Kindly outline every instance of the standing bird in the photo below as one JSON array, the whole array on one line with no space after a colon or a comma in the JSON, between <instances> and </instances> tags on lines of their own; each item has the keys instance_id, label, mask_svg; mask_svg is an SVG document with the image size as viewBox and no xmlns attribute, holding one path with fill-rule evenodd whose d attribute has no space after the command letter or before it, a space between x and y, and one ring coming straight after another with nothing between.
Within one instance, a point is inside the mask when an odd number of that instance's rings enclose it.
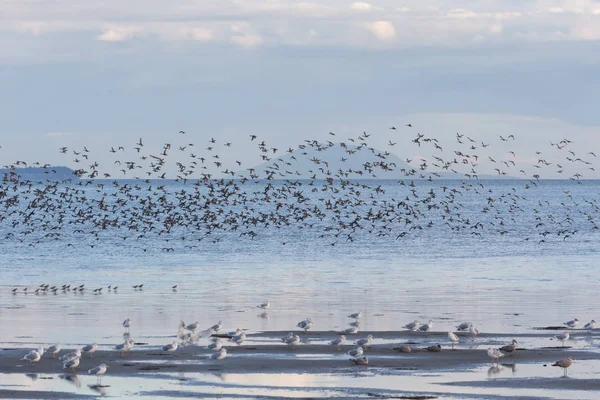
<instances>
[{"instance_id":1,"label":"standing bird","mask_svg":"<svg viewBox=\"0 0 600 400\"><path fill-rule=\"evenodd\" d=\"M215 340L206 347L208 350L215 351L220 351L222 347L222 342L220 339L216 338L216 340Z\"/></svg>"},{"instance_id":2,"label":"standing bird","mask_svg":"<svg viewBox=\"0 0 600 400\"><path fill-rule=\"evenodd\" d=\"M97 384L101 386L101 376L105 374L107 370L107 365L105 364L100 364L100 365L94 368L88 370L88 374L92 375L96 375L98 380L97 379Z\"/></svg>"},{"instance_id":3,"label":"standing bird","mask_svg":"<svg viewBox=\"0 0 600 400\"><path fill-rule=\"evenodd\" d=\"M588 330L592 330L595 329L596 323L596 321L594 320L592 320L584 326L584 329Z\"/></svg>"},{"instance_id":4,"label":"standing bird","mask_svg":"<svg viewBox=\"0 0 600 400\"><path fill-rule=\"evenodd\" d=\"M37 351L33 350L32 350L21 359L22 360L29 361L30 363L31 364L39 362L41 358L41 356Z\"/></svg>"},{"instance_id":5,"label":"standing bird","mask_svg":"<svg viewBox=\"0 0 600 400\"><path fill-rule=\"evenodd\" d=\"M123 321L122 326L127 329L128 334L129 333L131 325L131 321L130 318L128 318Z\"/></svg>"},{"instance_id":6,"label":"standing bird","mask_svg":"<svg viewBox=\"0 0 600 400\"><path fill-rule=\"evenodd\" d=\"M292 347L293 347L301 343L300 337L297 335L290 333L288 336L281 338L282 341L288 345Z\"/></svg>"},{"instance_id":7,"label":"standing bird","mask_svg":"<svg viewBox=\"0 0 600 400\"><path fill-rule=\"evenodd\" d=\"M178 342L176 341L174 341L170 344L169 344L162 346L162 350L167 352L171 352L172 353L176 351L178 347Z\"/></svg>"},{"instance_id":8,"label":"standing bird","mask_svg":"<svg viewBox=\"0 0 600 400\"><path fill-rule=\"evenodd\" d=\"M367 335L367 338L360 339L355 342L356 345L363 347L370 348L372 344L373 339L373 335L371 334Z\"/></svg>"},{"instance_id":9,"label":"standing bird","mask_svg":"<svg viewBox=\"0 0 600 400\"><path fill-rule=\"evenodd\" d=\"M263 303L258 305L257 308L260 308L264 310L268 309L270 306L270 305L269 301L267 301Z\"/></svg>"},{"instance_id":10,"label":"standing bird","mask_svg":"<svg viewBox=\"0 0 600 400\"><path fill-rule=\"evenodd\" d=\"M62 369L72 369L70 370L74 373L76 368L79 366L80 362L80 358L78 357L65 361L63 364Z\"/></svg>"},{"instance_id":11,"label":"standing bird","mask_svg":"<svg viewBox=\"0 0 600 400\"><path fill-rule=\"evenodd\" d=\"M328 344L333 345L334 345L338 347L338 349L344 344L346 340L346 336L344 335L342 335L338 338L333 340Z\"/></svg>"},{"instance_id":12,"label":"standing bird","mask_svg":"<svg viewBox=\"0 0 600 400\"><path fill-rule=\"evenodd\" d=\"M499 362L499 358L503 357L504 355L499 349L495 348L489 348L487 351L488 356L493 359L494 359L497 364Z\"/></svg>"},{"instance_id":13,"label":"standing bird","mask_svg":"<svg viewBox=\"0 0 600 400\"><path fill-rule=\"evenodd\" d=\"M61 344L54 344L56 345L52 345L47 348L46 352L52 355L53 358L56 358L61 349Z\"/></svg>"},{"instance_id":14,"label":"standing bird","mask_svg":"<svg viewBox=\"0 0 600 400\"><path fill-rule=\"evenodd\" d=\"M349 318L356 319L356 320L361 318L362 316L362 312L357 312L359 313L355 313L348 315Z\"/></svg>"},{"instance_id":15,"label":"standing bird","mask_svg":"<svg viewBox=\"0 0 600 400\"><path fill-rule=\"evenodd\" d=\"M417 329L421 332L427 332L431 330L433 326L433 322L432 320L428 320L430 321L426 324L422 325Z\"/></svg>"},{"instance_id":16,"label":"standing bird","mask_svg":"<svg viewBox=\"0 0 600 400\"><path fill-rule=\"evenodd\" d=\"M472 323L467 321L465 322L463 322L457 326L456 327L457 330L460 331L465 331L469 330L469 329L472 325Z\"/></svg>"},{"instance_id":17,"label":"standing bird","mask_svg":"<svg viewBox=\"0 0 600 400\"><path fill-rule=\"evenodd\" d=\"M357 334L359 330L358 329L357 327L351 327L344 330L343 333L352 335Z\"/></svg>"},{"instance_id":18,"label":"standing bird","mask_svg":"<svg viewBox=\"0 0 600 400\"><path fill-rule=\"evenodd\" d=\"M96 343L92 343L94 344L87 345L85 346L81 349L83 353L88 353L90 354L90 358L93 358L93 354L98 348L98 344Z\"/></svg>"},{"instance_id":19,"label":"standing bird","mask_svg":"<svg viewBox=\"0 0 600 400\"><path fill-rule=\"evenodd\" d=\"M499 350L506 354L511 354L511 355L516 352L517 348L518 342L517 340L513 339L511 344L501 347Z\"/></svg>"},{"instance_id":20,"label":"standing bird","mask_svg":"<svg viewBox=\"0 0 600 400\"><path fill-rule=\"evenodd\" d=\"M347 354L348 355L355 358L361 357L363 353L364 352L362 347L357 347L357 348L349 350Z\"/></svg>"},{"instance_id":21,"label":"standing bird","mask_svg":"<svg viewBox=\"0 0 600 400\"><path fill-rule=\"evenodd\" d=\"M217 360L223 360L227 355L227 350L224 348L223 347L220 351L213 353L210 357L210 359Z\"/></svg>"},{"instance_id":22,"label":"standing bird","mask_svg":"<svg viewBox=\"0 0 600 400\"><path fill-rule=\"evenodd\" d=\"M414 321L405 325L404 328L413 331L417 331L420 327L421 325L419 321L417 320Z\"/></svg>"},{"instance_id":23,"label":"standing bird","mask_svg":"<svg viewBox=\"0 0 600 400\"><path fill-rule=\"evenodd\" d=\"M80 349L76 349L74 352L68 353L59 358L59 361L63 362L63 363L72 359L81 357L81 353L82 354Z\"/></svg>"},{"instance_id":24,"label":"standing bird","mask_svg":"<svg viewBox=\"0 0 600 400\"><path fill-rule=\"evenodd\" d=\"M570 334L569 332L564 332L564 333L554 336L554 338L561 341L562 343L562 347L564 347L565 341L569 340Z\"/></svg>"},{"instance_id":25,"label":"standing bird","mask_svg":"<svg viewBox=\"0 0 600 400\"><path fill-rule=\"evenodd\" d=\"M573 318L575 319L568 321L564 323L564 325L572 329L576 327L578 325L579 321L577 318Z\"/></svg>"},{"instance_id":26,"label":"standing bird","mask_svg":"<svg viewBox=\"0 0 600 400\"><path fill-rule=\"evenodd\" d=\"M470 325L469 330L472 336L472 342L474 342L476 337L480 334L479 330L472 325Z\"/></svg>"},{"instance_id":27,"label":"standing bird","mask_svg":"<svg viewBox=\"0 0 600 400\"><path fill-rule=\"evenodd\" d=\"M298 323L297 326L298 327L304 330L305 332L312 328L313 322L311 318L307 318L307 319Z\"/></svg>"},{"instance_id":28,"label":"standing bird","mask_svg":"<svg viewBox=\"0 0 600 400\"><path fill-rule=\"evenodd\" d=\"M569 368L572 364L573 359L570 357L566 358L568 359L560 360L551 365L554 366L555 366L563 368L564 374L564 376L567 376L567 368Z\"/></svg>"},{"instance_id":29,"label":"standing bird","mask_svg":"<svg viewBox=\"0 0 600 400\"><path fill-rule=\"evenodd\" d=\"M452 349L453 351L455 346L459 341L459 340L458 336L451 331L448 332L448 337L449 339L452 343Z\"/></svg>"},{"instance_id":30,"label":"standing bird","mask_svg":"<svg viewBox=\"0 0 600 400\"><path fill-rule=\"evenodd\" d=\"M185 325L185 329L190 331L194 331L198 329L200 325L200 323L199 321L195 321L195 322L186 326Z\"/></svg>"},{"instance_id":31,"label":"standing bird","mask_svg":"<svg viewBox=\"0 0 600 400\"><path fill-rule=\"evenodd\" d=\"M222 321L218 321L218 323L214 325L210 328L209 329L213 331L218 333L219 331L222 327Z\"/></svg>"}]
</instances>

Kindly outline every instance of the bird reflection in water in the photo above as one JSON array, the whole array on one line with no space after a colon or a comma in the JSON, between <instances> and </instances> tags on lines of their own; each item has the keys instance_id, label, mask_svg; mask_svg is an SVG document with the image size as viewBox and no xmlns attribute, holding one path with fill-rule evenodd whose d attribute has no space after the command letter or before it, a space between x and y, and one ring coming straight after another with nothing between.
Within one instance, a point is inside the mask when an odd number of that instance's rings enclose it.
<instances>
[{"instance_id":1,"label":"bird reflection in water","mask_svg":"<svg viewBox=\"0 0 600 400\"><path fill-rule=\"evenodd\" d=\"M94 391L98 393L102 396L106 396L107 394L106 388L110 387L111 386L95 384L93 385L91 384L87 387Z\"/></svg>"}]
</instances>

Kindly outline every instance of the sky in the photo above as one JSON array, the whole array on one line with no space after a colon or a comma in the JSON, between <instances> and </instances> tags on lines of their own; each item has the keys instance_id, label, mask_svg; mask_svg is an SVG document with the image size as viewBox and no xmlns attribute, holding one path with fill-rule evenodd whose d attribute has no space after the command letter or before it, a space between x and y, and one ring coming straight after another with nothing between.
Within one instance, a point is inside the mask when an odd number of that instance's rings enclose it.
<instances>
[{"instance_id":1,"label":"sky","mask_svg":"<svg viewBox=\"0 0 600 400\"><path fill-rule=\"evenodd\" d=\"M484 140L511 133L523 139L521 146L531 153L536 145L562 136L572 138L581 151L596 147L600 155L600 15L600 0L444 0L312 1L272 0L176 0L169 2L154 0L0 0L0 160L3 165L18 159L65 164L57 151L59 146L102 148L136 142L140 136L159 146L182 129L197 142L213 137L241 144L252 133L281 148L293 146L308 138L327 140L329 131L355 136L364 131L381 133L381 143L387 143L388 127L410 123L426 134L451 141L457 131ZM419 155L415 148L399 147L393 151L402 158ZM232 148L232 157L244 158L243 145Z\"/></svg>"}]
</instances>

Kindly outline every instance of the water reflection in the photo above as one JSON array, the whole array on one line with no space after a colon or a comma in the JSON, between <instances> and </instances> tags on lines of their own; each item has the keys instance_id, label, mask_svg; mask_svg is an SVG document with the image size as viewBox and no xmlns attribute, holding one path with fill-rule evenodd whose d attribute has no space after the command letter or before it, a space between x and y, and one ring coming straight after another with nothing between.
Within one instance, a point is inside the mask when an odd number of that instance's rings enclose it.
<instances>
[{"instance_id":1,"label":"water reflection","mask_svg":"<svg viewBox=\"0 0 600 400\"><path fill-rule=\"evenodd\" d=\"M102 396L106 396L107 394L106 388L110 387L111 386L107 386L99 385L100 384L93 385L89 384L88 387L89 388L95 392L99 393Z\"/></svg>"},{"instance_id":2,"label":"water reflection","mask_svg":"<svg viewBox=\"0 0 600 400\"><path fill-rule=\"evenodd\" d=\"M60 378L66 381L76 386L74 387L80 388L82 387L81 382L81 380L77 374L63 374L59 376L61 377Z\"/></svg>"}]
</instances>

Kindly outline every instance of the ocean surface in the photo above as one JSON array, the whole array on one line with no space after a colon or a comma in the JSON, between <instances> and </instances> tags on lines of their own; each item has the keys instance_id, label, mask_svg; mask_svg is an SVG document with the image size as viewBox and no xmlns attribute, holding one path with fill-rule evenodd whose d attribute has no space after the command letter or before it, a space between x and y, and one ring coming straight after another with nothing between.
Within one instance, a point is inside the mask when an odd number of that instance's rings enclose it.
<instances>
[{"instance_id":1,"label":"ocean surface","mask_svg":"<svg viewBox=\"0 0 600 400\"><path fill-rule=\"evenodd\" d=\"M311 316L316 331L346 329L349 313L363 311L360 331L397 330L412 320L434 321L434 331L446 331L463 321L471 321L483 332L529 332L535 327L555 325L576 317L583 322L599 318L598 302L600 235L594 225L600 181L540 181L526 190L524 180L483 181L478 194L456 181L415 181L414 194L396 181L368 181L367 186L383 188L369 203L345 206L363 216L387 202L425 194L435 189L439 199L454 188L461 192L455 201L463 228L446 223L442 210L421 205L420 229L411 229L405 220L370 222L359 229L340 232L327 227L340 225L332 212L308 225L293 223L256 226L254 239L237 231L190 232L176 227L166 235L150 233L138 239L139 233L125 228L108 229L95 238L73 232L74 228L64 223L59 240L51 236L33 243L33 237L39 238L48 233L47 225L13 226L19 214L7 215L0 224L0 345L5 346L26 346L33 343L59 342L77 344L97 342L104 346L121 341L123 319L132 318L132 336L150 343L167 343L166 337L175 334L180 320L190 323L197 320L207 328L222 319L226 331L239 327L253 331L295 329L296 323ZM40 285L85 284L86 292L31 293ZM171 196L190 187L176 182L162 183ZM323 205L330 193L307 194L317 203ZM254 208L272 212L274 204L254 202ZM256 305L269 300L272 306L264 316ZM93 185L85 188L90 199L101 195ZM255 182L252 190L259 192L266 182ZM492 196L494 200L492 212L484 212ZM102 294L94 295L91 290L104 286ZM118 286L118 292L107 291L107 285ZM117 194L108 184L103 191ZM144 283L142 292L131 286Z\"/></svg>"}]
</instances>

